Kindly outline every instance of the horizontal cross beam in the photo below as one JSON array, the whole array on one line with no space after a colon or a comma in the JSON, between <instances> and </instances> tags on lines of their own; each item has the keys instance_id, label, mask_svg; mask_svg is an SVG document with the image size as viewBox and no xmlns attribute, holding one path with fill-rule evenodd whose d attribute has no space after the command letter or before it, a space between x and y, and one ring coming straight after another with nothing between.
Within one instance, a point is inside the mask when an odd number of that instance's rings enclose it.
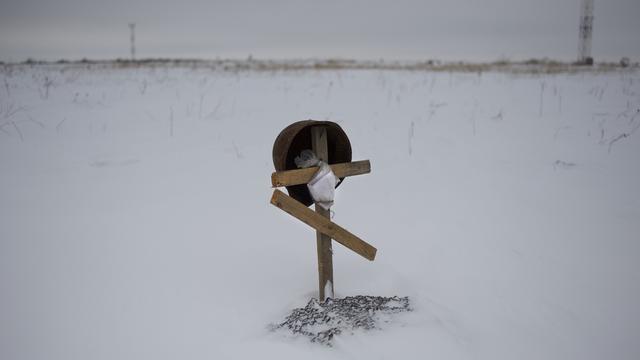
<instances>
[{"instance_id":1,"label":"horizontal cross beam","mask_svg":"<svg viewBox=\"0 0 640 360\"><path fill-rule=\"evenodd\" d=\"M271 179L272 181L272 187L290 186L294 185L307 184L318 170L318 167L310 167L310 168L282 171L272 173ZM333 172L338 178L366 174L371 172L371 168L369 160L361 160L363 161L358 161L346 163L332 164L330 165Z\"/></svg>"},{"instance_id":2,"label":"horizontal cross beam","mask_svg":"<svg viewBox=\"0 0 640 360\"><path fill-rule=\"evenodd\" d=\"M271 199L271 203L286 212L312 227L316 230L328 236L367 259L373 261L376 255L377 249L338 225L326 218L310 209L291 197L276 189Z\"/></svg>"}]
</instances>

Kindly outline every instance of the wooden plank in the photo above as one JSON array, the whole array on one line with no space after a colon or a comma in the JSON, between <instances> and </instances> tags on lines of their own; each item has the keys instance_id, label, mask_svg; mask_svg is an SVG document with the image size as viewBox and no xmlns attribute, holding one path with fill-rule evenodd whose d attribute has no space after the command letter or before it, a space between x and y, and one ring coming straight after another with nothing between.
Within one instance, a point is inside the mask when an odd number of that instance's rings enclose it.
<instances>
[{"instance_id":1,"label":"wooden plank","mask_svg":"<svg viewBox=\"0 0 640 360\"><path fill-rule=\"evenodd\" d=\"M327 235L341 244L369 260L374 261L377 249L333 222L310 209L303 204L287 195L280 190L275 189L271 199L271 203L315 229Z\"/></svg>"},{"instance_id":2,"label":"wooden plank","mask_svg":"<svg viewBox=\"0 0 640 360\"><path fill-rule=\"evenodd\" d=\"M319 300L324 301L327 297L334 298L334 289L331 238L319 231L316 231L318 268L319 278ZM315 126L311 128L312 150L316 155L320 161L327 162L328 158L327 132L325 126ZM316 213L327 219L330 219L330 212L315 203L315 209Z\"/></svg>"},{"instance_id":3,"label":"wooden plank","mask_svg":"<svg viewBox=\"0 0 640 360\"><path fill-rule=\"evenodd\" d=\"M272 183L272 187L290 186L308 183L317 171L319 167L311 167L309 168L292 170L276 172L272 173L271 179ZM370 160L363 160L354 162L334 164L330 165L335 175L340 178L371 173Z\"/></svg>"}]
</instances>

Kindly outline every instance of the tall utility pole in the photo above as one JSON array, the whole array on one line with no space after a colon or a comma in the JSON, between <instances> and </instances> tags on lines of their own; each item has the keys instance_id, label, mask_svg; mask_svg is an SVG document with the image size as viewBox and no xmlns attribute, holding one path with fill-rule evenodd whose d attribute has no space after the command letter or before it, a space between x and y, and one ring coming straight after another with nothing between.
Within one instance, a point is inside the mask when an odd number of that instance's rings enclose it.
<instances>
[{"instance_id":1,"label":"tall utility pole","mask_svg":"<svg viewBox=\"0 0 640 360\"><path fill-rule=\"evenodd\" d=\"M582 64L586 64L590 65L593 64L593 59L591 56L591 47L592 39L594 0L581 0L581 11L579 29L579 37L578 62Z\"/></svg>"},{"instance_id":2,"label":"tall utility pole","mask_svg":"<svg viewBox=\"0 0 640 360\"><path fill-rule=\"evenodd\" d=\"M136 24L134 23L129 23L130 32L131 60L134 61L135 61L135 55L136 51L135 46L135 28Z\"/></svg>"}]
</instances>

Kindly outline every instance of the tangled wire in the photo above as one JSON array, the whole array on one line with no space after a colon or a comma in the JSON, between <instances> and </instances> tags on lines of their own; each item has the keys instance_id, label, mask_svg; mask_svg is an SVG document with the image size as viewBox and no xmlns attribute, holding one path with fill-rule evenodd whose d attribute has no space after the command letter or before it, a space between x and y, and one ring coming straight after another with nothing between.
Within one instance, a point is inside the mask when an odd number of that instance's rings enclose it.
<instances>
[{"instance_id":1,"label":"tangled wire","mask_svg":"<svg viewBox=\"0 0 640 360\"><path fill-rule=\"evenodd\" d=\"M381 321L386 322L390 321L389 315L402 312L411 311L408 297L353 296L340 299L327 299L324 303L312 298L304 308L294 309L291 314L286 317L285 321L272 327L274 331L287 328L291 333L304 335L314 342L330 346L334 336L345 332L352 332L357 329L369 330L378 328L377 323Z\"/></svg>"}]
</instances>

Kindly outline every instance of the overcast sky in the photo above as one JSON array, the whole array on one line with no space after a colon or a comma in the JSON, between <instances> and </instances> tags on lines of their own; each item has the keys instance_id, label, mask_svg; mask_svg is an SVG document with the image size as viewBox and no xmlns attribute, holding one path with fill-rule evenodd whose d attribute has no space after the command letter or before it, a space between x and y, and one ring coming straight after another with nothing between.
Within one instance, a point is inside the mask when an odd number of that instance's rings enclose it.
<instances>
[{"instance_id":1,"label":"overcast sky","mask_svg":"<svg viewBox=\"0 0 640 360\"><path fill-rule=\"evenodd\" d=\"M506 58L514 60L545 57L563 60L576 59L580 0L292 0L17 0L0 0L0 61L22 61L29 57L48 60L89 58L98 59L129 57L129 22L136 22L138 57L246 58L250 53L255 58L319 58L394 59L493 60ZM597 60L619 60L623 55L640 62L640 0L596 0L592 55Z\"/></svg>"}]
</instances>

